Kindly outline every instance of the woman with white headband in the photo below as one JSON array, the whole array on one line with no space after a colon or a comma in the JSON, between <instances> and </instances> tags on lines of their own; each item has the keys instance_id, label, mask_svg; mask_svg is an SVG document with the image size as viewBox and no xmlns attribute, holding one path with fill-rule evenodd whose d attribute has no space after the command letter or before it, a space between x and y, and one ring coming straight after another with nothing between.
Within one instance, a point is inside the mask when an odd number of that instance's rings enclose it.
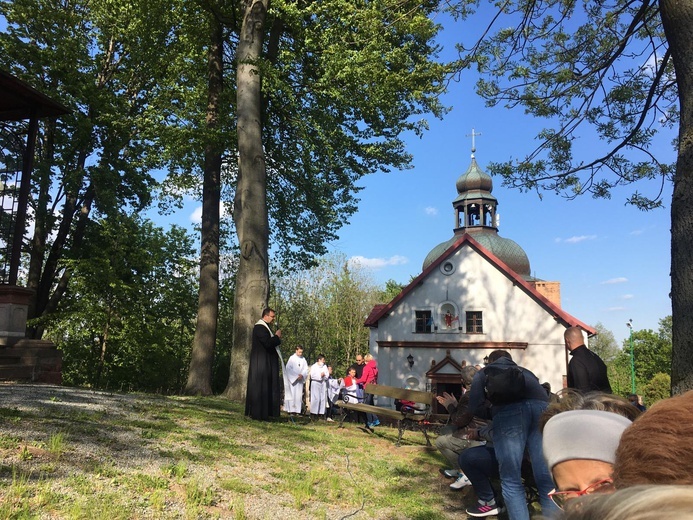
<instances>
[{"instance_id":1,"label":"woman with white headband","mask_svg":"<svg viewBox=\"0 0 693 520\"><path fill-rule=\"evenodd\" d=\"M547 410L543 431L543 453L557 488L548 495L559 507L563 507L566 501L583 495L595 493L609 493L614 491L612 476L615 455L622 433L639 413L636 408L623 399L607 394L592 393L584 395L568 394L558 403Z\"/></svg>"}]
</instances>

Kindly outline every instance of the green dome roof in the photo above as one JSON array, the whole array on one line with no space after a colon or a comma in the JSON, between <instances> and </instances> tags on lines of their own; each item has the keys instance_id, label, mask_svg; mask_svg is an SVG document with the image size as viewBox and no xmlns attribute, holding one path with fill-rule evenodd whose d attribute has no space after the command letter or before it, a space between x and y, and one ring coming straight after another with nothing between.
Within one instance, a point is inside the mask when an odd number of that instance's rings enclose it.
<instances>
[{"instance_id":1,"label":"green dome roof","mask_svg":"<svg viewBox=\"0 0 693 520\"><path fill-rule=\"evenodd\" d=\"M501 260L506 264L515 272L526 279L530 278L531 269L529 260L525 252L517 243L512 240L501 237L494 233L483 232L470 234L482 246ZM461 237L456 235L447 241L440 244L433 248L426 257L423 264L423 271L427 268L451 246Z\"/></svg>"},{"instance_id":2,"label":"green dome roof","mask_svg":"<svg viewBox=\"0 0 693 520\"><path fill-rule=\"evenodd\" d=\"M445 242L439 244L432 249L425 258L423 263L422 270L427 269L431 263L432 263L443 254L443 252L453 245L453 244L459 237L454 235L452 238Z\"/></svg>"},{"instance_id":3,"label":"green dome roof","mask_svg":"<svg viewBox=\"0 0 693 520\"><path fill-rule=\"evenodd\" d=\"M475 190L479 190L488 192L492 192L493 186L492 178L479 167L474 157L472 157L472 161L466 172L459 177L456 183L456 187L459 194Z\"/></svg>"}]
</instances>

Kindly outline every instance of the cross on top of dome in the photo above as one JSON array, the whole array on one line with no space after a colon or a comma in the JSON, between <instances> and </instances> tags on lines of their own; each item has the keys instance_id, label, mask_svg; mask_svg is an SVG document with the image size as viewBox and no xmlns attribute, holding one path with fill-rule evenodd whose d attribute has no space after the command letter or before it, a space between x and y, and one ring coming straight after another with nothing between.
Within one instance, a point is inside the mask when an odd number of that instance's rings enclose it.
<instances>
[{"instance_id":1,"label":"cross on top of dome","mask_svg":"<svg viewBox=\"0 0 693 520\"><path fill-rule=\"evenodd\" d=\"M475 144L475 137L478 136L483 135L480 133L476 133L474 127L471 134L466 134L466 137L471 137L472 139L471 158L475 158L475 153L476 149Z\"/></svg>"}]
</instances>

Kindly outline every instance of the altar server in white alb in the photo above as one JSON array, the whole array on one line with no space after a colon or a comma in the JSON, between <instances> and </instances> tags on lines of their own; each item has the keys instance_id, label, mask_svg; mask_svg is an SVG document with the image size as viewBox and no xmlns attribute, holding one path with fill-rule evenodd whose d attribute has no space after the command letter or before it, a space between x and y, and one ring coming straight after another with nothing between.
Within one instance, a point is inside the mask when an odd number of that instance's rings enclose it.
<instances>
[{"instance_id":1,"label":"altar server in white alb","mask_svg":"<svg viewBox=\"0 0 693 520\"><path fill-rule=\"evenodd\" d=\"M328 371L328 383L327 391L328 397L327 401L326 420L333 423L336 405L335 404L339 396L340 391L343 387L343 381L341 378L337 379L333 377L333 367L329 364L327 365Z\"/></svg>"},{"instance_id":2,"label":"altar server in white alb","mask_svg":"<svg viewBox=\"0 0 693 520\"><path fill-rule=\"evenodd\" d=\"M309 368L306 360L303 356L303 348L301 344L295 347L295 353L288 358L286 365L286 371L288 383L285 387L285 399L284 408L287 413L292 414L300 414L302 410L303 392L304 383L309 373Z\"/></svg>"},{"instance_id":3,"label":"altar server in white alb","mask_svg":"<svg viewBox=\"0 0 693 520\"><path fill-rule=\"evenodd\" d=\"M320 416L324 416L326 410L327 394L327 382L329 377L329 373L325 361L324 355L320 354L317 358L317 362L310 368L310 409L311 417Z\"/></svg>"}]
</instances>

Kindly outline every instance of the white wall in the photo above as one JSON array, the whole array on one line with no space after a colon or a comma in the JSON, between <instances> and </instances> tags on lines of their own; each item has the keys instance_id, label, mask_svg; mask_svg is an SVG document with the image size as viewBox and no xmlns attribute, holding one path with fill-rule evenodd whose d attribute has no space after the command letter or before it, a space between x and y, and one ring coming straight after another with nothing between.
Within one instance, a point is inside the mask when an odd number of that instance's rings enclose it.
<instances>
[{"instance_id":1,"label":"white wall","mask_svg":"<svg viewBox=\"0 0 693 520\"><path fill-rule=\"evenodd\" d=\"M448 259L456 267L451 275L445 275L438 269L433 270L421 284L413 289L388 315L380 320L377 328L371 329L370 347L379 364L379 383L394 386L404 386L406 379L413 375L421 382L421 390L425 390L425 372L430 369L432 361L438 362L445 358L447 348L444 343L503 342L527 342L527 349L509 349L515 361L535 373L541 382L548 381L555 392L562 387L562 377L565 373L566 360L563 336L565 328L521 288L469 246L464 245ZM468 334L463 331L443 331L443 317L438 312L441 302L452 301L458 306L461 327L465 328L465 311L483 311L483 334ZM430 310L439 329L430 333L414 333L414 310ZM466 349L452 348L451 356L458 362L464 360L472 364L482 363L483 358L490 353L491 349ZM377 341L402 341L443 343L439 348L377 347ZM415 359L414 367L410 370L406 358L410 353Z\"/></svg>"}]
</instances>

